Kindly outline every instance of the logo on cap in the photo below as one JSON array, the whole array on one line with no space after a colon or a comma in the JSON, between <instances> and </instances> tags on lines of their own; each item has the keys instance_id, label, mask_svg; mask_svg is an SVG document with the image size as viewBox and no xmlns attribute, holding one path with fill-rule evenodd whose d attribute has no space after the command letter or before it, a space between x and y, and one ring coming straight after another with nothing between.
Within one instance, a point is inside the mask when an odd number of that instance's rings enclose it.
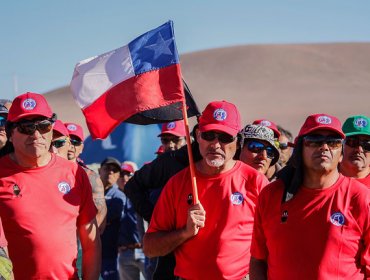
<instances>
[{"instance_id":1,"label":"logo on cap","mask_svg":"<svg viewBox=\"0 0 370 280\"><path fill-rule=\"evenodd\" d=\"M168 123L166 127L167 127L167 129L171 130L175 128L176 126L175 122L171 122L169 123Z\"/></svg>"},{"instance_id":2,"label":"logo on cap","mask_svg":"<svg viewBox=\"0 0 370 280\"><path fill-rule=\"evenodd\" d=\"M329 124L333 121L332 120L330 117L326 116L321 116L317 118L317 122L321 124Z\"/></svg>"},{"instance_id":3,"label":"logo on cap","mask_svg":"<svg viewBox=\"0 0 370 280\"><path fill-rule=\"evenodd\" d=\"M332 214L330 218L330 222L334 225L336 226L340 226L344 225L345 219L343 214L339 212L336 212Z\"/></svg>"},{"instance_id":4,"label":"logo on cap","mask_svg":"<svg viewBox=\"0 0 370 280\"><path fill-rule=\"evenodd\" d=\"M242 203L244 199L243 196L240 192L236 192L234 193L230 196L230 201L231 199L232 204L237 205L243 204Z\"/></svg>"},{"instance_id":5,"label":"logo on cap","mask_svg":"<svg viewBox=\"0 0 370 280\"><path fill-rule=\"evenodd\" d=\"M33 110L36 106L36 101L34 99L30 98L29 98L25 100L24 100L22 104L23 108L26 110Z\"/></svg>"},{"instance_id":6,"label":"logo on cap","mask_svg":"<svg viewBox=\"0 0 370 280\"><path fill-rule=\"evenodd\" d=\"M260 122L260 125L269 127L270 125L271 127L271 122L268 121L268 120L264 120Z\"/></svg>"},{"instance_id":7,"label":"logo on cap","mask_svg":"<svg viewBox=\"0 0 370 280\"><path fill-rule=\"evenodd\" d=\"M73 124L69 124L67 127L68 130L71 131L76 131L77 129L77 127Z\"/></svg>"},{"instance_id":8,"label":"logo on cap","mask_svg":"<svg viewBox=\"0 0 370 280\"><path fill-rule=\"evenodd\" d=\"M227 117L227 112L223 109L216 109L213 114L214 119L218 121L224 121Z\"/></svg>"},{"instance_id":9,"label":"logo on cap","mask_svg":"<svg viewBox=\"0 0 370 280\"><path fill-rule=\"evenodd\" d=\"M58 184L58 188L61 193L65 194L69 193L71 189L70 185L66 182L61 182Z\"/></svg>"},{"instance_id":10,"label":"logo on cap","mask_svg":"<svg viewBox=\"0 0 370 280\"><path fill-rule=\"evenodd\" d=\"M354 120L354 123L355 127L362 128L366 127L368 124L367 120L363 118L358 118Z\"/></svg>"}]
</instances>

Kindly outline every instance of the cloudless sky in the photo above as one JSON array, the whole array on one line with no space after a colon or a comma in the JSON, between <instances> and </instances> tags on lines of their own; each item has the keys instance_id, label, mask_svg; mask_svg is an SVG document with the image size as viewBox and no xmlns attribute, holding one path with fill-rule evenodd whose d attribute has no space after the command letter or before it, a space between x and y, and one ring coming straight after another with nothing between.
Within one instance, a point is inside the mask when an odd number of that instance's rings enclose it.
<instances>
[{"instance_id":1,"label":"cloudless sky","mask_svg":"<svg viewBox=\"0 0 370 280\"><path fill-rule=\"evenodd\" d=\"M370 1L344 0L223 0L188 0L184 1L174 0L88 0L1 0L0 5L0 98L13 99L15 95L28 91L43 93L64 86L69 85L75 64L79 61L123 46L141 34L162 24L170 19L174 21L176 41L181 60L181 54L206 49L246 44L352 42L370 42Z\"/></svg>"}]
</instances>

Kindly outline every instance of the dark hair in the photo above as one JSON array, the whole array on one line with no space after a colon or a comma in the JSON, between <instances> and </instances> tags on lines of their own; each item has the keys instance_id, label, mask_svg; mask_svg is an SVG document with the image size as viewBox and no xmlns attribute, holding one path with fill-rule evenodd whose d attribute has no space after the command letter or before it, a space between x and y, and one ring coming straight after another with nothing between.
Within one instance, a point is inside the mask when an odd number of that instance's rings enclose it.
<instances>
[{"instance_id":1,"label":"dark hair","mask_svg":"<svg viewBox=\"0 0 370 280\"><path fill-rule=\"evenodd\" d=\"M283 181L284 185L284 193L282 199L283 203L287 201L298 192L299 188L303 182L303 157L302 153L303 147L303 137L298 137L293 153L286 166L278 172L277 177Z\"/></svg>"},{"instance_id":2,"label":"dark hair","mask_svg":"<svg viewBox=\"0 0 370 280\"><path fill-rule=\"evenodd\" d=\"M277 125L278 130L282 136L283 135L286 136L291 143L293 140L293 136L291 132L285 129L279 125Z\"/></svg>"}]
</instances>

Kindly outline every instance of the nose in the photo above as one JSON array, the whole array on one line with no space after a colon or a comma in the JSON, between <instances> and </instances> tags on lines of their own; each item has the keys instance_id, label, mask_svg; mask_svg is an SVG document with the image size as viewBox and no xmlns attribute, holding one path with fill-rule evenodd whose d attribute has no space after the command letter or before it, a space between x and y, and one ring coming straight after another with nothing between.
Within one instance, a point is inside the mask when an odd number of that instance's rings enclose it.
<instances>
[{"instance_id":1,"label":"nose","mask_svg":"<svg viewBox=\"0 0 370 280\"><path fill-rule=\"evenodd\" d=\"M329 150L329 147L327 143L325 142L324 141L320 147L321 150Z\"/></svg>"}]
</instances>

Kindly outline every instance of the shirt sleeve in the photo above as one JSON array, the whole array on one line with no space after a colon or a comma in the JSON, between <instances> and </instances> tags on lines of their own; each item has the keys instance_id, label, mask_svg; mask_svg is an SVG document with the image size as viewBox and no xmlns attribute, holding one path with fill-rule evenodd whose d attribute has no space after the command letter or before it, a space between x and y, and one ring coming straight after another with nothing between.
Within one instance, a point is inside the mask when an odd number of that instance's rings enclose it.
<instances>
[{"instance_id":1,"label":"shirt sleeve","mask_svg":"<svg viewBox=\"0 0 370 280\"><path fill-rule=\"evenodd\" d=\"M93 201L92 192L92 188L90 182L86 173L81 166L77 165L76 180L76 187L80 188L81 194L81 201L79 215L77 222L77 225L81 226L82 225L89 223L96 215L97 214L97 210Z\"/></svg>"},{"instance_id":2,"label":"shirt sleeve","mask_svg":"<svg viewBox=\"0 0 370 280\"><path fill-rule=\"evenodd\" d=\"M175 218L174 199L175 199L173 191L177 181L175 176L170 179L164 188L155 207L149 227L147 232L167 231L175 229Z\"/></svg>"},{"instance_id":3,"label":"shirt sleeve","mask_svg":"<svg viewBox=\"0 0 370 280\"><path fill-rule=\"evenodd\" d=\"M251 249L251 256L257 259L262 260L267 260L268 252L266 245L266 237L265 237L262 225L262 220L261 216L263 204L262 199L263 199L263 195L259 196L255 213L254 223L254 227L253 231Z\"/></svg>"}]
</instances>

